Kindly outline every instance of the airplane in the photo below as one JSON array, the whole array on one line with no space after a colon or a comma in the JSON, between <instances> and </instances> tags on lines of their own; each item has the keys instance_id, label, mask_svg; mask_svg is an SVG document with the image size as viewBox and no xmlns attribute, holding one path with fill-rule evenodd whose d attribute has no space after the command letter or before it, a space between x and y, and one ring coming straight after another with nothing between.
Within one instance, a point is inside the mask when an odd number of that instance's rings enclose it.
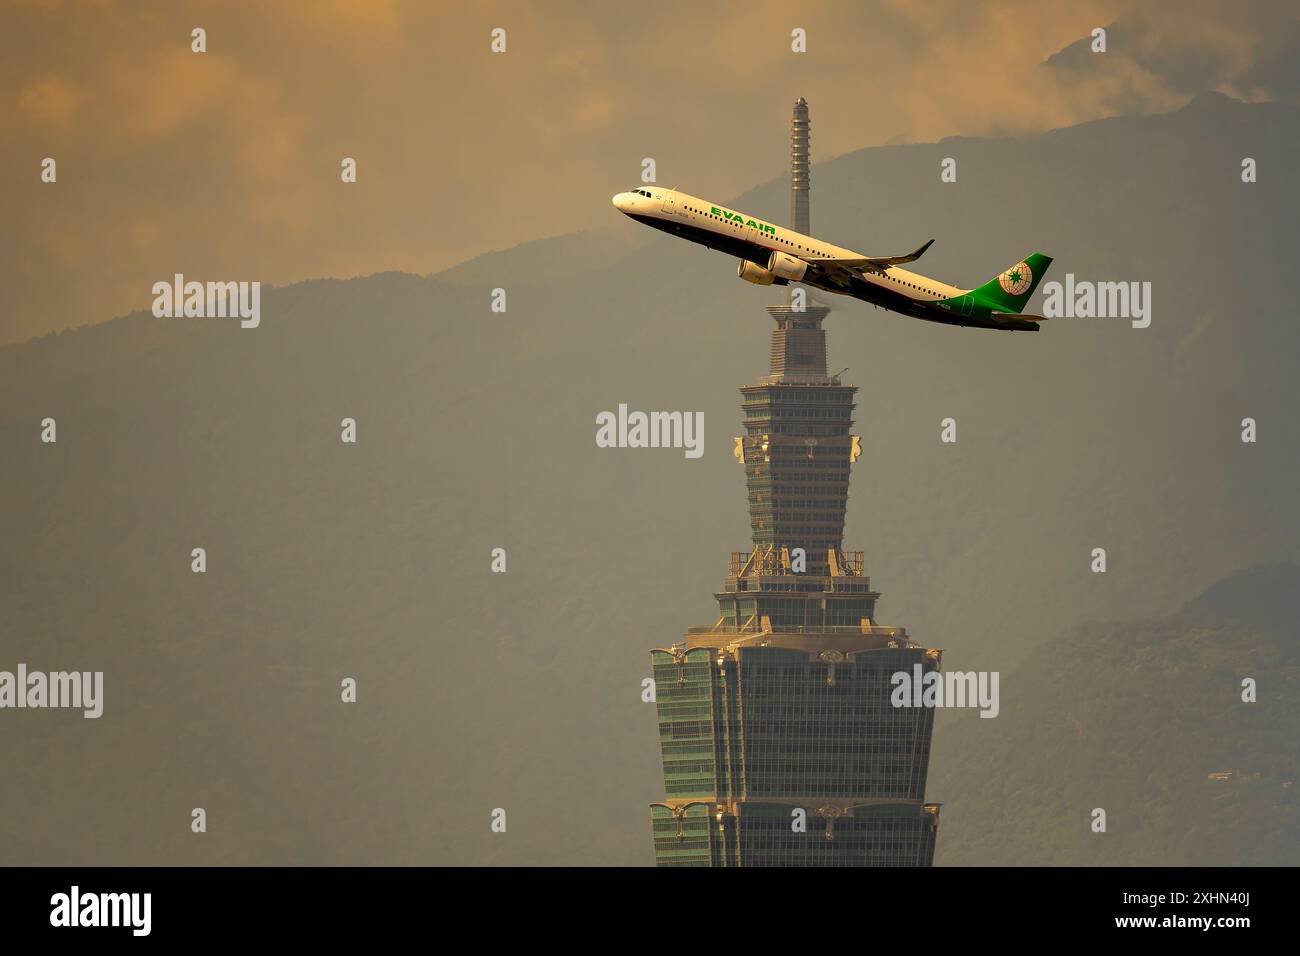
<instances>
[{"instance_id":1,"label":"airplane","mask_svg":"<svg viewBox=\"0 0 1300 956\"><path fill-rule=\"evenodd\" d=\"M961 289L896 267L919 259L933 243L933 238L910 254L871 258L676 190L642 185L613 196L613 205L630 218L649 226L739 258L738 277L757 285L787 285L794 281L833 293L845 294L910 317L943 324L1002 330L1037 331L1044 317L1021 313L1053 259L1035 252L975 289Z\"/></svg>"}]
</instances>

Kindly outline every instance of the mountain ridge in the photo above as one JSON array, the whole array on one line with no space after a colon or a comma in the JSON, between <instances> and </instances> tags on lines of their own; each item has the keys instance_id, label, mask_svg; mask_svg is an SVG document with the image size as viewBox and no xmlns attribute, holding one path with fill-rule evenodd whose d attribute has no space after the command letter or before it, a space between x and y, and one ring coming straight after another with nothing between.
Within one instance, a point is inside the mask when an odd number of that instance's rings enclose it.
<instances>
[{"instance_id":1,"label":"mountain ridge","mask_svg":"<svg viewBox=\"0 0 1300 956\"><path fill-rule=\"evenodd\" d=\"M731 552L751 545L743 474L730 452L742 421L737 388L767 373L772 291L739 282L732 259L640 230L610 208L611 229L628 235L604 265L548 275L556 247L543 242L463 271L464 283L398 273L267 288L259 329L224 320L164 320L142 313L0 350L0 429L11 507L0 519L10 658L41 667L105 670L107 707L98 722L26 712L0 740L6 760L26 773L0 792L1 829L16 863L650 863L646 804L662 797L653 709L639 700L649 651L717 618L713 599ZM1299 127L1229 103L1241 123L1228 141L1189 113L1053 138L870 148L815 166L813 231L873 254L911 248L943 226L924 270L947 280L982 281L1036 246L1057 257L1048 279L1152 281L1156 313L1148 330L1121 320L1054 319L1032 337L931 326L841 300L827 321L830 363L858 388L855 430L864 448L851 481L845 548L864 549L883 624L899 624L956 669L1012 671L1073 627L1124 646L1115 621L1161 621L1242 567L1300 560L1293 482L1300 446L1293 383L1300 374L1300 329L1286 321L1296 188L1279 157L1296 154ZM970 859L988 822L962 813L1000 792L956 772L965 753L997 767L1001 717L988 740L938 726L928 799L947 804L938 859ZM705 413L705 457L693 462L676 450L607 450L594 445L595 415L618 405ZM1095 766L1095 758L1019 736L1037 776L1016 778L1026 800L1043 780ZM735 205L783 222L788 183L780 176L743 193ZM1034 822L1055 859L1089 859L1051 817ZM204 841L190 840L189 810L204 805L213 824ZM1240 156L1260 159L1260 183L1240 183ZM492 808L509 809L509 837L489 833ZM959 181L941 183L938 162L954 152ZM358 679L358 704L339 702L342 677ZM1053 798L1062 815L1089 793L1060 791ZM508 573L490 573L492 548L508 550ZM207 548L208 572L190 572L191 548ZM1258 420L1259 442L1241 443L1241 419ZM57 444L39 442L43 418L58 420ZM340 442L342 418L357 420L357 444ZM1107 573L1089 571L1093 548L1107 548ZM957 443L938 440L946 417L957 419ZM490 311L494 287L508 290L507 312ZM1135 792L1119 779L1116 802Z\"/></svg>"}]
</instances>

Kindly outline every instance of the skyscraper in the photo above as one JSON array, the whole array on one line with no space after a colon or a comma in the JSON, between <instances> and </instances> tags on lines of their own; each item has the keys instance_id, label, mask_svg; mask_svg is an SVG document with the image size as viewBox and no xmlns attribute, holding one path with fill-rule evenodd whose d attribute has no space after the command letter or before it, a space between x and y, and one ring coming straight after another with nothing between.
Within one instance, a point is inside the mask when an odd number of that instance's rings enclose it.
<instances>
[{"instance_id":1,"label":"skyscraper","mask_svg":"<svg viewBox=\"0 0 1300 956\"><path fill-rule=\"evenodd\" d=\"M934 713L929 707L892 707L893 673L938 670L941 652L911 643L903 628L876 624L876 593L863 573L862 553L841 550L851 467L861 454L859 438L851 434L855 389L828 373L823 321L830 310L809 300L804 287L791 287L785 303L767 309L775 321L769 375L741 389L745 434L735 440L734 454L745 470L753 543L749 551L733 552L714 625L690 628L681 642L651 651L667 801L651 805L654 849L658 865L924 866L932 864L939 806L923 802ZM810 131L806 100L797 100L792 127L790 227L809 233Z\"/></svg>"}]
</instances>

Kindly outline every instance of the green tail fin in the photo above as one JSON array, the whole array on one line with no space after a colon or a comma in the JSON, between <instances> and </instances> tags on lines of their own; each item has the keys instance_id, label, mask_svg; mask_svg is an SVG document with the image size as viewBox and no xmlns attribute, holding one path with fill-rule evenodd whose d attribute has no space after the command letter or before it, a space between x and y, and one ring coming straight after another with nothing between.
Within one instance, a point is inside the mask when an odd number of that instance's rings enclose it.
<instances>
[{"instance_id":1,"label":"green tail fin","mask_svg":"<svg viewBox=\"0 0 1300 956\"><path fill-rule=\"evenodd\" d=\"M1020 313L1040 283L1052 259L1040 253L1033 253L983 285L970 291L999 311Z\"/></svg>"}]
</instances>

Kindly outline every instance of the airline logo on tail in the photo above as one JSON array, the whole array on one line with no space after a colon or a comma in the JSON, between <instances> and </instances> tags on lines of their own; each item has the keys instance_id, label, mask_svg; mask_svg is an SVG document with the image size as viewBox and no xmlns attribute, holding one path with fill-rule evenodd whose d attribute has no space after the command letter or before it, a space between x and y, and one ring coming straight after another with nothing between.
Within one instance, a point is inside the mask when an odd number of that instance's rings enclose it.
<instances>
[{"instance_id":1,"label":"airline logo on tail","mask_svg":"<svg viewBox=\"0 0 1300 956\"><path fill-rule=\"evenodd\" d=\"M1014 296L1022 295L1033 286L1033 273L1026 261L1021 261L998 276L998 282L1003 291Z\"/></svg>"}]
</instances>

